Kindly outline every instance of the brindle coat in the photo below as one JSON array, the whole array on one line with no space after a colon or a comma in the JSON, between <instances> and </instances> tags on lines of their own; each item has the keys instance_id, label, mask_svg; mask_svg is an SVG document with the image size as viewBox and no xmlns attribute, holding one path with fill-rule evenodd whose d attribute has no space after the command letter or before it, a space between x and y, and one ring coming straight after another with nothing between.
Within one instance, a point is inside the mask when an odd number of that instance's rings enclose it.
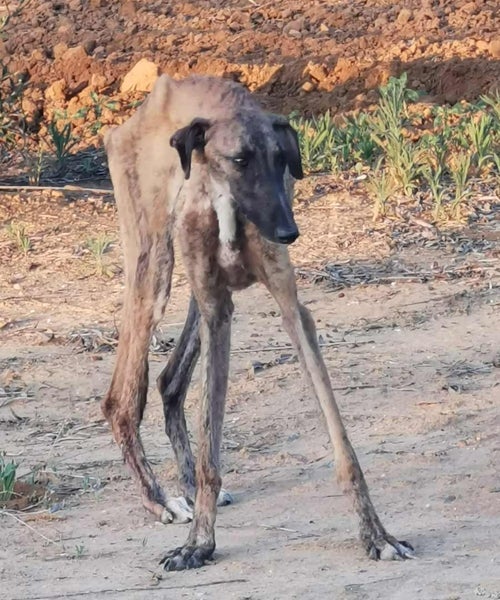
<instances>
[{"instance_id":1,"label":"brindle coat","mask_svg":"<svg viewBox=\"0 0 500 600\"><path fill-rule=\"evenodd\" d=\"M118 210L125 262L125 300L116 364L110 388L102 406L126 462L140 484L144 506L163 522L193 520L186 545L167 554L162 562L168 571L201 566L214 553L216 506L221 489L220 448L229 363L233 289L243 289L256 282L264 283L281 308L283 322L297 352L305 375L323 410L335 454L337 476L343 490L351 497L360 520L361 540L370 558L412 557L412 546L389 535L381 524L370 499L365 479L344 427L317 341L314 321L306 308L299 303L294 275L286 245L298 237L291 207L293 179L303 177L296 134L284 118L264 113L250 93L237 84L217 78L193 77L178 82L162 75L147 100L128 121L108 134L105 141ZM176 455L181 498L165 497L144 454L139 429L146 402L148 382L148 349L152 333L162 316L169 296L174 258L173 237L177 235L193 294L184 330L158 384L163 401L167 433ZM198 459L194 459L190 446L184 413L184 401L195 363L201 354L202 376Z\"/></svg>"}]
</instances>

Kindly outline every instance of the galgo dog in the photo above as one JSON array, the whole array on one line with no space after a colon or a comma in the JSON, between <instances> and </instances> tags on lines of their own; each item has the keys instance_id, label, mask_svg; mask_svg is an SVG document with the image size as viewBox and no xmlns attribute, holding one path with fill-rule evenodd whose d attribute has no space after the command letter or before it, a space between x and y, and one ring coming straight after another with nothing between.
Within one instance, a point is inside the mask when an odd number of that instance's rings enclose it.
<instances>
[{"instance_id":1,"label":"galgo dog","mask_svg":"<svg viewBox=\"0 0 500 600\"><path fill-rule=\"evenodd\" d=\"M414 548L388 534L375 511L361 467L346 433L318 344L314 322L308 310L298 300L296 284L287 246L300 235L292 211L293 181L303 177L297 134L284 117L264 112L254 96L242 86L222 78L193 76L178 82L164 75L158 79L152 92L130 119L107 134L105 142L118 210L125 265L125 296L116 363L109 392L101 405L126 462L140 486L144 506L162 522L191 522L187 543L165 555L161 562L167 571L201 567L214 553L217 506L230 498L221 488L220 449L229 365L233 291L244 289L257 282L264 284L275 299L307 380L321 406L334 450L337 478L344 492L351 497L360 522L360 538L369 558L411 558ZM180 497L170 496L162 491L146 458L139 431L147 399L148 377L148 350L152 333L163 315L169 297L176 236L192 292L186 323L173 353L158 380L164 408L166 430L177 460ZM198 457L194 458L189 441L183 405L194 367L200 354L202 376L199 421Z\"/></svg>"}]
</instances>

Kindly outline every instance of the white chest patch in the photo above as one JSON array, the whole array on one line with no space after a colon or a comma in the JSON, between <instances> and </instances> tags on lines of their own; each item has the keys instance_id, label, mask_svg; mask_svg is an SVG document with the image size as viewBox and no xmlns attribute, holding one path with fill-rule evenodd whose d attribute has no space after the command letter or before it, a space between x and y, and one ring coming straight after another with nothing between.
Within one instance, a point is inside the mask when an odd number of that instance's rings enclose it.
<instances>
[{"instance_id":1,"label":"white chest patch","mask_svg":"<svg viewBox=\"0 0 500 600\"><path fill-rule=\"evenodd\" d=\"M219 228L219 238L221 246L225 246L235 241L236 235L236 216L228 184L219 182L212 178L213 202L213 207L217 216Z\"/></svg>"}]
</instances>

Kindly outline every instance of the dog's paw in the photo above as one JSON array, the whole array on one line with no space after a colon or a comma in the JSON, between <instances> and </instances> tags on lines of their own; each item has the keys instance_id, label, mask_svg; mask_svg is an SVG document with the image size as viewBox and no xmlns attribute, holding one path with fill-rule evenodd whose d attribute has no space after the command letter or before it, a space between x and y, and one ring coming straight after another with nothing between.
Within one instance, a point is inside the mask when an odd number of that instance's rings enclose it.
<instances>
[{"instance_id":1,"label":"dog's paw","mask_svg":"<svg viewBox=\"0 0 500 600\"><path fill-rule=\"evenodd\" d=\"M406 541L399 541L387 534L370 540L370 542L367 546L366 550L369 557L374 560L394 560L415 559L414 547Z\"/></svg>"},{"instance_id":2,"label":"dog's paw","mask_svg":"<svg viewBox=\"0 0 500 600\"><path fill-rule=\"evenodd\" d=\"M214 547L208 547L189 545L185 545L169 552L160 560L160 563L166 571L178 571L202 567L213 555Z\"/></svg>"}]
</instances>

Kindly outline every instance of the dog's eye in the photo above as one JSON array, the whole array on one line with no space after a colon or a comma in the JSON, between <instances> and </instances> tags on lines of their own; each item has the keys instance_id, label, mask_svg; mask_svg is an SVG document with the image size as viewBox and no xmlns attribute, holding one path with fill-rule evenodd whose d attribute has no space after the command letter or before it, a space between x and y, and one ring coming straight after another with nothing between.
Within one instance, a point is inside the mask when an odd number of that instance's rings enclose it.
<instances>
[{"instance_id":1,"label":"dog's eye","mask_svg":"<svg viewBox=\"0 0 500 600\"><path fill-rule=\"evenodd\" d=\"M237 157L233 157L232 160L237 166L241 167L245 167L247 166L249 161L247 156L235 156Z\"/></svg>"}]
</instances>

